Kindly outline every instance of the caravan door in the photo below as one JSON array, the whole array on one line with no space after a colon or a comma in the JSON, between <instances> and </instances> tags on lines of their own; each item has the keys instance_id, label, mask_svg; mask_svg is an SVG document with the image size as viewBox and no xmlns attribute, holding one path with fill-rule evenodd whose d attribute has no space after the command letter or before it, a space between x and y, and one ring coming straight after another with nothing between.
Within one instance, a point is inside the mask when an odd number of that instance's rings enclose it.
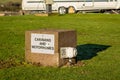
<instances>
[{"instance_id":1,"label":"caravan door","mask_svg":"<svg viewBox=\"0 0 120 80\"><path fill-rule=\"evenodd\" d=\"M94 5L94 4L93 0L85 0L84 6L87 7L93 7Z\"/></svg>"}]
</instances>

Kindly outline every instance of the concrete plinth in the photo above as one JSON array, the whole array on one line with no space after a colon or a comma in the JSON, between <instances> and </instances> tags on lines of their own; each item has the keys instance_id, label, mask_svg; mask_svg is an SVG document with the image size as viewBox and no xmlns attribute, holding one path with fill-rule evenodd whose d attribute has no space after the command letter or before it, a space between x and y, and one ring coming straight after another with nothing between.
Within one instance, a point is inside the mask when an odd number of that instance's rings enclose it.
<instances>
[{"instance_id":1,"label":"concrete plinth","mask_svg":"<svg viewBox=\"0 0 120 80\"><path fill-rule=\"evenodd\" d=\"M77 39L76 32L75 30L52 30L46 29L48 30L44 29L46 30L42 29L44 30L36 30L26 31L25 36L25 57L27 62L36 63L37 63L43 66L62 66L66 64L66 61L68 61L68 59L62 59L60 56L60 48L63 47L76 47L76 43Z\"/></svg>"},{"instance_id":2,"label":"concrete plinth","mask_svg":"<svg viewBox=\"0 0 120 80\"><path fill-rule=\"evenodd\" d=\"M0 16L5 16L5 14L4 13L0 13Z\"/></svg>"},{"instance_id":3,"label":"concrete plinth","mask_svg":"<svg viewBox=\"0 0 120 80\"><path fill-rule=\"evenodd\" d=\"M35 14L35 16L49 16L49 14L47 13L37 13L39 14Z\"/></svg>"}]
</instances>

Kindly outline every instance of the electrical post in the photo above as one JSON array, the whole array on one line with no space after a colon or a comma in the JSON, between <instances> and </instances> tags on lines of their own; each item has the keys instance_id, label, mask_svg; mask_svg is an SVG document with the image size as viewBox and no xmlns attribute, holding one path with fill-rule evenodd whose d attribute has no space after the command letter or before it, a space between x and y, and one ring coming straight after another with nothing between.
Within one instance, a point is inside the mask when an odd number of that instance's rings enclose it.
<instances>
[{"instance_id":1,"label":"electrical post","mask_svg":"<svg viewBox=\"0 0 120 80\"><path fill-rule=\"evenodd\" d=\"M47 14L51 14L52 12L52 8L53 0L45 0L46 8L46 12Z\"/></svg>"}]
</instances>

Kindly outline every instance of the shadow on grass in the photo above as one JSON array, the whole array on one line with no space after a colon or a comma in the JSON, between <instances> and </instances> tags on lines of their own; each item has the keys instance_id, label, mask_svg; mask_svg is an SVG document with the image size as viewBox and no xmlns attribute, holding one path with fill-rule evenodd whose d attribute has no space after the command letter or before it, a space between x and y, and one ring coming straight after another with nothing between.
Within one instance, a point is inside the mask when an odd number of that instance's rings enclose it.
<instances>
[{"instance_id":1,"label":"shadow on grass","mask_svg":"<svg viewBox=\"0 0 120 80\"><path fill-rule=\"evenodd\" d=\"M97 53L105 50L110 47L112 46L106 45L92 44L85 44L83 45L78 45L77 48L77 53L78 51L77 57L77 61L82 60L87 60L93 58L95 56L97 56Z\"/></svg>"}]
</instances>

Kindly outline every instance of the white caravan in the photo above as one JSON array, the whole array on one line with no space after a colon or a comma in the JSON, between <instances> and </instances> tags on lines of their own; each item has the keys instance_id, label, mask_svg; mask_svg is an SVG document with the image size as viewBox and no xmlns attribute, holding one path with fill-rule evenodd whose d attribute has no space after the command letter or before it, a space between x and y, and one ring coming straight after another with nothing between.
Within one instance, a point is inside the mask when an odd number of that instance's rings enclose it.
<instances>
[{"instance_id":1,"label":"white caravan","mask_svg":"<svg viewBox=\"0 0 120 80\"><path fill-rule=\"evenodd\" d=\"M84 11L93 11L97 10L102 11L110 10L114 10L118 11L120 8L120 0L53 0L52 9L52 11L58 11L60 13L65 13L69 12L69 14L72 10L73 13L81 11L81 12ZM46 5L44 0L22 0L22 9L23 11L27 11L34 12L32 11L36 12L34 11L38 12L45 11L46 9Z\"/></svg>"}]
</instances>

